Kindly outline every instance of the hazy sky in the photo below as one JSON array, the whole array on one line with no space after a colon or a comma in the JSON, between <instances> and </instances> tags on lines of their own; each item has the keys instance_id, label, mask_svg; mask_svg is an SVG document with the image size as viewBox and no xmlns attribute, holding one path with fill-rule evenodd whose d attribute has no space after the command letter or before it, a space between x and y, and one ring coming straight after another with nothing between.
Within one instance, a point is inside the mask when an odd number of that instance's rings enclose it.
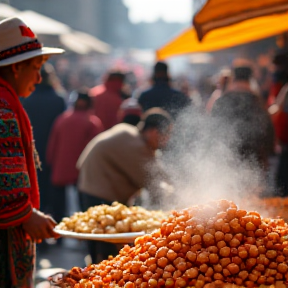
<instances>
[{"instance_id":1,"label":"hazy sky","mask_svg":"<svg viewBox=\"0 0 288 288\"><path fill-rule=\"evenodd\" d=\"M122 0L125 5L129 8L129 19L134 23L140 22L142 21L147 22L151 22L156 21L161 17L164 21L171 22L190 22L192 18L192 0Z\"/></svg>"}]
</instances>

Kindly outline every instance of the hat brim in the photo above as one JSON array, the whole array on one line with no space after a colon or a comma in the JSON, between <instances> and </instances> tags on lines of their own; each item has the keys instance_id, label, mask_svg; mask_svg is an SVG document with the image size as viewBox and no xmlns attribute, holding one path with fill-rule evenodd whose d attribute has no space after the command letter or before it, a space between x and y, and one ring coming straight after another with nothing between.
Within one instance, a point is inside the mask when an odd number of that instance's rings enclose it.
<instances>
[{"instance_id":1,"label":"hat brim","mask_svg":"<svg viewBox=\"0 0 288 288\"><path fill-rule=\"evenodd\" d=\"M39 56L44 55L48 56L58 54L62 54L66 51L64 49L58 48L47 47L43 47L40 49L35 50L28 52L26 52L22 54L16 55L7 59L0 61L0 67L10 65L16 63L33 58Z\"/></svg>"}]
</instances>

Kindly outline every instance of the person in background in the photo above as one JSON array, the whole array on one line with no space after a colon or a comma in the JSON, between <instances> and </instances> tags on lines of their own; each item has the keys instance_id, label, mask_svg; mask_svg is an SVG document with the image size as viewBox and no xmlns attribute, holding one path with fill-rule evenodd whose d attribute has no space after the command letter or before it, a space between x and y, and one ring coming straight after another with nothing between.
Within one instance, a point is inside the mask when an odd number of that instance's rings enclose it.
<instances>
[{"instance_id":1,"label":"person in background","mask_svg":"<svg viewBox=\"0 0 288 288\"><path fill-rule=\"evenodd\" d=\"M136 126L139 122L141 118L142 112L142 110L139 104L138 103L137 99L132 96L132 97L129 98L124 100L120 106L119 109L117 116L118 114L118 123L125 123L130 124Z\"/></svg>"},{"instance_id":2,"label":"person in background","mask_svg":"<svg viewBox=\"0 0 288 288\"><path fill-rule=\"evenodd\" d=\"M32 125L35 143L41 163L41 168L37 172L39 186L41 193L41 198L40 205L42 211L49 213L49 209L48 205L50 197L50 188L51 184L50 179L50 169L46 161L46 152L49 134L50 134L52 126L55 120L61 113L65 111L66 107L64 98L58 94L54 87L54 81L57 81L57 77L53 66L49 63L45 63L42 68L41 71L42 82L36 86L36 90L31 95L31 96L22 100L22 104L28 115ZM44 241L39 247L44 247L45 243Z\"/></svg>"},{"instance_id":3,"label":"person in background","mask_svg":"<svg viewBox=\"0 0 288 288\"><path fill-rule=\"evenodd\" d=\"M271 85L267 101L267 108L274 104L278 94L283 86L287 83L288 79L288 59L288 49L281 50L277 51L273 59L274 69L272 76L272 85Z\"/></svg>"},{"instance_id":4,"label":"person in background","mask_svg":"<svg viewBox=\"0 0 288 288\"><path fill-rule=\"evenodd\" d=\"M259 83L260 95L262 96L264 104L267 105L267 102L272 84L273 83L272 79L272 75L271 68L268 66L260 66L258 72L257 82Z\"/></svg>"},{"instance_id":5,"label":"person in background","mask_svg":"<svg viewBox=\"0 0 288 288\"><path fill-rule=\"evenodd\" d=\"M101 119L103 126L105 131L108 129L119 123L117 118L117 114L121 104L126 97L122 97L122 89L124 84L125 78L125 74L118 72L110 72L107 77L103 85L97 86L90 89L89 94L93 100L93 110L95 115Z\"/></svg>"},{"instance_id":6,"label":"person in background","mask_svg":"<svg viewBox=\"0 0 288 288\"><path fill-rule=\"evenodd\" d=\"M217 76L218 78L216 82L216 88L212 94L211 95L206 104L206 110L209 114L210 113L216 100L220 98L226 90L229 83L231 79L231 70L227 68L225 68L221 70Z\"/></svg>"},{"instance_id":7,"label":"person in background","mask_svg":"<svg viewBox=\"0 0 288 288\"><path fill-rule=\"evenodd\" d=\"M215 117L221 121L219 125L219 135L231 146L231 148L240 159L253 163L262 170L266 174L268 167L268 157L274 153L274 145L275 138L273 125L269 115L265 108L263 107L261 99L259 97L248 91L230 91L223 94L215 103L211 113L212 117Z\"/></svg>"},{"instance_id":8,"label":"person in background","mask_svg":"<svg viewBox=\"0 0 288 288\"><path fill-rule=\"evenodd\" d=\"M89 207L102 204L106 204L110 205L115 201L125 204L142 188L147 188L155 205L158 200L158 195L161 181L167 182L167 177L159 163L156 156L156 150L164 147L169 139L172 126L172 120L170 115L165 111L159 108L154 108L146 111L143 115L140 122L137 127L124 123L119 124L104 132L92 139L88 144L80 156L77 165L79 173L78 189L82 197L83 211L86 211ZM94 263L107 258L111 254L118 253L114 245L92 241L89 245L90 254Z\"/></svg>"},{"instance_id":9,"label":"person in background","mask_svg":"<svg viewBox=\"0 0 288 288\"><path fill-rule=\"evenodd\" d=\"M145 91L141 93L139 97L138 102L144 112L151 108L155 107L159 107L165 110L175 119L181 111L191 105L191 101L189 97L183 94L179 91L171 88L170 83L170 77L168 71L168 65L163 62L157 62L154 67L152 79L153 83L152 87Z\"/></svg>"},{"instance_id":10,"label":"person in background","mask_svg":"<svg viewBox=\"0 0 288 288\"><path fill-rule=\"evenodd\" d=\"M287 197L288 195L288 178L287 174L288 168L288 50L281 50L275 57L273 62L276 66L276 70L274 74L273 84L271 88L271 92L268 99L268 112L269 112L274 125L276 135L277 147L276 151L278 155L279 159L277 167L276 176L276 183L278 188L281 195Z\"/></svg>"},{"instance_id":11,"label":"person in background","mask_svg":"<svg viewBox=\"0 0 288 288\"><path fill-rule=\"evenodd\" d=\"M126 114L119 123L124 123L129 124L135 126L137 126L141 119L141 116L134 114Z\"/></svg>"},{"instance_id":12,"label":"person in background","mask_svg":"<svg viewBox=\"0 0 288 288\"><path fill-rule=\"evenodd\" d=\"M26 98L35 90L35 85L41 82L40 70L43 64L51 55L64 53L62 49L43 47L31 29L20 19L16 17L11 17L0 22L0 132L0 251L0 287L7 288L25 288L34 287L33 280L33 274L35 266L35 244L47 238L54 238L60 236L53 231L56 223L51 217L39 211L40 203L36 169L39 165L39 159L37 159L30 120L19 99L20 96Z\"/></svg>"},{"instance_id":13,"label":"person in background","mask_svg":"<svg viewBox=\"0 0 288 288\"><path fill-rule=\"evenodd\" d=\"M66 187L70 185L76 186L78 178L78 171L76 168L76 163L81 153L90 140L103 131L103 126L101 120L96 116L92 114L92 100L88 93L88 88L81 88L76 93L77 95L74 103L74 107L64 112L56 119L51 132L48 143L46 157L47 164L51 167L51 179L52 187L50 191L50 199L49 204L50 212L58 223L60 222L65 215L66 199L65 195Z\"/></svg>"},{"instance_id":14,"label":"person in background","mask_svg":"<svg viewBox=\"0 0 288 288\"><path fill-rule=\"evenodd\" d=\"M260 97L260 89L258 85L258 84L253 76L253 69L252 65L249 60L243 59L236 59L233 64L232 67L232 78L228 86L227 87L227 91L246 91L250 92L259 97Z\"/></svg>"}]
</instances>

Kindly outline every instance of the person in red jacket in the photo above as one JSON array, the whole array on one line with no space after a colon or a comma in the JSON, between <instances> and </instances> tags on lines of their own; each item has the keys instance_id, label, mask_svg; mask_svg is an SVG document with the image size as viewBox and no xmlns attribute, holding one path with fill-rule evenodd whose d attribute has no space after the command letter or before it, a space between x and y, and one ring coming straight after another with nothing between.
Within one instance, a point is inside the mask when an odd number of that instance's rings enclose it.
<instances>
[{"instance_id":1,"label":"person in red jacket","mask_svg":"<svg viewBox=\"0 0 288 288\"><path fill-rule=\"evenodd\" d=\"M74 107L64 112L56 118L49 137L46 154L46 159L51 168L51 177L52 189L50 195L50 200L49 211L58 223L66 216L65 211L66 199L65 194L66 186L72 185L76 186L79 171L76 168L76 163L80 155L90 140L103 131L103 126L101 121L97 116L93 115L91 110L92 106L92 102L91 97L88 96L88 89L83 88L76 92L77 98L74 103Z\"/></svg>"},{"instance_id":2,"label":"person in red jacket","mask_svg":"<svg viewBox=\"0 0 288 288\"><path fill-rule=\"evenodd\" d=\"M120 72L110 72L107 77L103 85L96 86L90 89L89 94L93 100L93 110L95 115L100 118L103 124L104 130L108 129L119 123L118 114L119 109L121 104L126 97L122 91L125 79L125 75Z\"/></svg>"},{"instance_id":3,"label":"person in red jacket","mask_svg":"<svg viewBox=\"0 0 288 288\"><path fill-rule=\"evenodd\" d=\"M35 149L30 121L20 102L19 97L28 97L35 89L35 85L41 82L40 68L50 55L64 53L62 49L43 47L29 27L19 18L14 17L0 21L0 144L0 287L26 288L33 287L33 279L35 252L35 243L39 242L46 238L59 237L53 230L57 223L49 216L39 212L39 192L36 172L36 168L40 163Z\"/></svg>"}]
</instances>

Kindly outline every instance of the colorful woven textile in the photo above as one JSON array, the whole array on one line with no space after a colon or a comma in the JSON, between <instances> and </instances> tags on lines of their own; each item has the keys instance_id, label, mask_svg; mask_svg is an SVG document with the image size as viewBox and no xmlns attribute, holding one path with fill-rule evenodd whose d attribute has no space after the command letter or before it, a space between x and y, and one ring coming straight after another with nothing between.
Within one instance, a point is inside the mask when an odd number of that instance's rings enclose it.
<instances>
[{"instance_id":1,"label":"colorful woven textile","mask_svg":"<svg viewBox=\"0 0 288 288\"><path fill-rule=\"evenodd\" d=\"M4 81L0 77L0 287L21 288L32 287L32 283L34 267L34 256L35 244L26 232L22 228L21 223L29 217L32 212L32 207L39 209L39 194L35 166L33 156L33 140L30 122L17 96L9 84Z\"/></svg>"}]
</instances>

